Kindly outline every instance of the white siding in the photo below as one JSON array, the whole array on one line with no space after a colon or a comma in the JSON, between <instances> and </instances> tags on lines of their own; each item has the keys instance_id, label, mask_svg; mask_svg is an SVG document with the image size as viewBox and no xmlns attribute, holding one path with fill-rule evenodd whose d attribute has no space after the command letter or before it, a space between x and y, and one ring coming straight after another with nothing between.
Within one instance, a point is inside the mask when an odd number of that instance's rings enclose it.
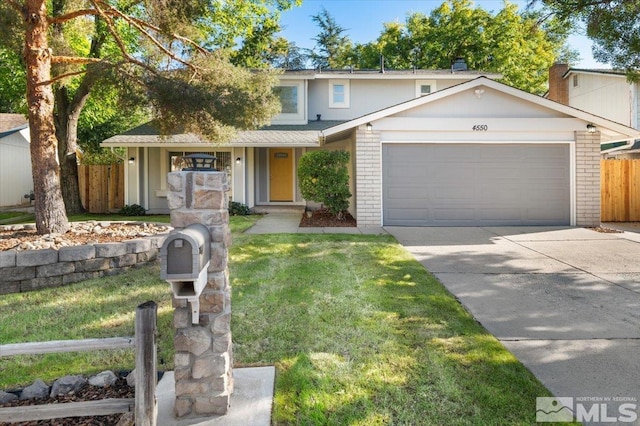
<instances>
[{"instance_id":1,"label":"white siding","mask_svg":"<svg viewBox=\"0 0 640 426\"><path fill-rule=\"evenodd\" d=\"M414 79L383 80L351 79L350 84L350 108L329 108L329 79L318 79L309 81L309 117L313 120L317 114L321 114L323 120L348 120L407 101L416 97L416 83ZM437 91L467 81L468 80L437 80Z\"/></svg>"},{"instance_id":2,"label":"white siding","mask_svg":"<svg viewBox=\"0 0 640 426\"><path fill-rule=\"evenodd\" d=\"M24 197L33 187L32 169L30 156L29 133L28 129L23 130L12 134L0 139L0 206L9 206L16 205L28 202Z\"/></svg>"},{"instance_id":3,"label":"white siding","mask_svg":"<svg viewBox=\"0 0 640 426\"><path fill-rule=\"evenodd\" d=\"M638 100L633 99L631 86L623 75L611 75L580 73L575 73L568 77L569 93L569 106L600 116L625 125L632 126L637 119L632 116L632 111L636 109L631 105ZM577 76L578 85L574 87L574 76Z\"/></svg>"}]
</instances>

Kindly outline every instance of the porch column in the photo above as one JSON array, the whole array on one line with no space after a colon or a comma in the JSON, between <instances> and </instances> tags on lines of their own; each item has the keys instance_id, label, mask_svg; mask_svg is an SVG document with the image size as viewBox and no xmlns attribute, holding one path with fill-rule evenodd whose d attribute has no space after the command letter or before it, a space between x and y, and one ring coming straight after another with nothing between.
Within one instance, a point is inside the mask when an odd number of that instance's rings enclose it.
<instances>
[{"instance_id":1,"label":"porch column","mask_svg":"<svg viewBox=\"0 0 640 426\"><path fill-rule=\"evenodd\" d=\"M372 130L367 130L365 126L359 126L356 130L356 219L359 227L378 227L382 226L382 199L381 176L382 165L381 162L381 136L380 131Z\"/></svg>"},{"instance_id":2,"label":"porch column","mask_svg":"<svg viewBox=\"0 0 640 426\"><path fill-rule=\"evenodd\" d=\"M601 136L599 131L592 133L585 131L575 131L576 155L576 225L579 226L600 226L601 201L600 184L600 144Z\"/></svg>"}]
</instances>

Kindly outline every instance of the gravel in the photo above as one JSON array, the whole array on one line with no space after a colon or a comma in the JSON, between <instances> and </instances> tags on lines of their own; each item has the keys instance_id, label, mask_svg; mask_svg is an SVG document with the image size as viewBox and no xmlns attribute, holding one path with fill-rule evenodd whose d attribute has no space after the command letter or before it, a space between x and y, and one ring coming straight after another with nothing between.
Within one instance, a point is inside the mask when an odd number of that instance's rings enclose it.
<instances>
[{"instance_id":1,"label":"gravel","mask_svg":"<svg viewBox=\"0 0 640 426\"><path fill-rule=\"evenodd\" d=\"M105 222L90 221L86 222L70 222L71 229L66 234L52 234L38 235L34 225L30 224L24 225L8 225L0 227L0 251L16 250L21 251L25 250L58 249L62 247L112 242L118 242L160 234L169 232L172 228L167 225L148 223Z\"/></svg>"}]
</instances>

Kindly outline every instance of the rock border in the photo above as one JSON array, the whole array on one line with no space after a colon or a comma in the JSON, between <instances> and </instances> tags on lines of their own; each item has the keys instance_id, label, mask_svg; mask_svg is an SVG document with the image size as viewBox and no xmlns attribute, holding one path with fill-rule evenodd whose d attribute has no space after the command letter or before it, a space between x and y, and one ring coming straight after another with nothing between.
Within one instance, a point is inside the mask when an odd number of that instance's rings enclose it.
<instances>
[{"instance_id":1,"label":"rock border","mask_svg":"<svg viewBox=\"0 0 640 426\"><path fill-rule=\"evenodd\" d=\"M125 272L133 267L137 267L157 261L160 248L169 233L160 234L133 239L121 242L103 243L64 247L57 249L51 249L16 251L17 250L0 251L0 295L13 293L24 292L65 285L94 278L119 274Z\"/></svg>"}]
</instances>

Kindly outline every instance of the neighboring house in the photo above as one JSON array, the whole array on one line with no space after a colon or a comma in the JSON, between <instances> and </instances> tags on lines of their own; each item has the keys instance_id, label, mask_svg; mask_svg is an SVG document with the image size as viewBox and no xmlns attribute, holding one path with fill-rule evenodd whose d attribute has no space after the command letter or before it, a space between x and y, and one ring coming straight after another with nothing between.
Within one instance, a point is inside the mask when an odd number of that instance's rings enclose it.
<instances>
[{"instance_id":1,"label":"neighboring house","mask_svg":"<svg viewBox=\"0 0 640 426\"><path fill-rule=\"evenodd\" d=\"M628 82L625 72L614 70L583 69L571 68L566 64L556 64L549 70L549 87L548 98L575 108L580 109L636 129L640 129L640 98L638 82ZM640 158L640 140L631 140L602 145L602 155L606 158Z\"/></svg>"},{"instance_id":2,"label":"neighboring house","mask_svg":"<svg viewBox=\"0 0 640 426\"><path fill-rule=\"evenodd\" d=\"M30 202L23 197L33 189L33 183L30 150L30 139L28 122L23 114L0 114L0 206L12 206Z\"/></svg>"},{"instance_id":3,"label":"neighboring house","mask_svg":"<svg viewBox=\"0 0 640 426\"><path fill-rule=\"evenodd\" d=\"M283 112L273 120L272 125L256 131L241 132L229 145L214 146L191 135L178 135L162 138L148 125L105 140L102 147L126 147L131 161L126 174L126 203L139 203L153 212L167 211L166 192L166 174L176 166L178 157L189 152L216 152L219 168L228 171L232 185L230 197L249 206L274 205L304 205L296 180L296 165L302 153L314 149L344 149L351 153L350 176L352 197L350 210L361 226L407 225L416 226L525 225L600 225L599 155L601 139L612 142L638 137L637 131L609 120L527 93L471 72L324 72L288 72L282 76L279 92L283 101Z\"/></svg>"}]
</instances>

